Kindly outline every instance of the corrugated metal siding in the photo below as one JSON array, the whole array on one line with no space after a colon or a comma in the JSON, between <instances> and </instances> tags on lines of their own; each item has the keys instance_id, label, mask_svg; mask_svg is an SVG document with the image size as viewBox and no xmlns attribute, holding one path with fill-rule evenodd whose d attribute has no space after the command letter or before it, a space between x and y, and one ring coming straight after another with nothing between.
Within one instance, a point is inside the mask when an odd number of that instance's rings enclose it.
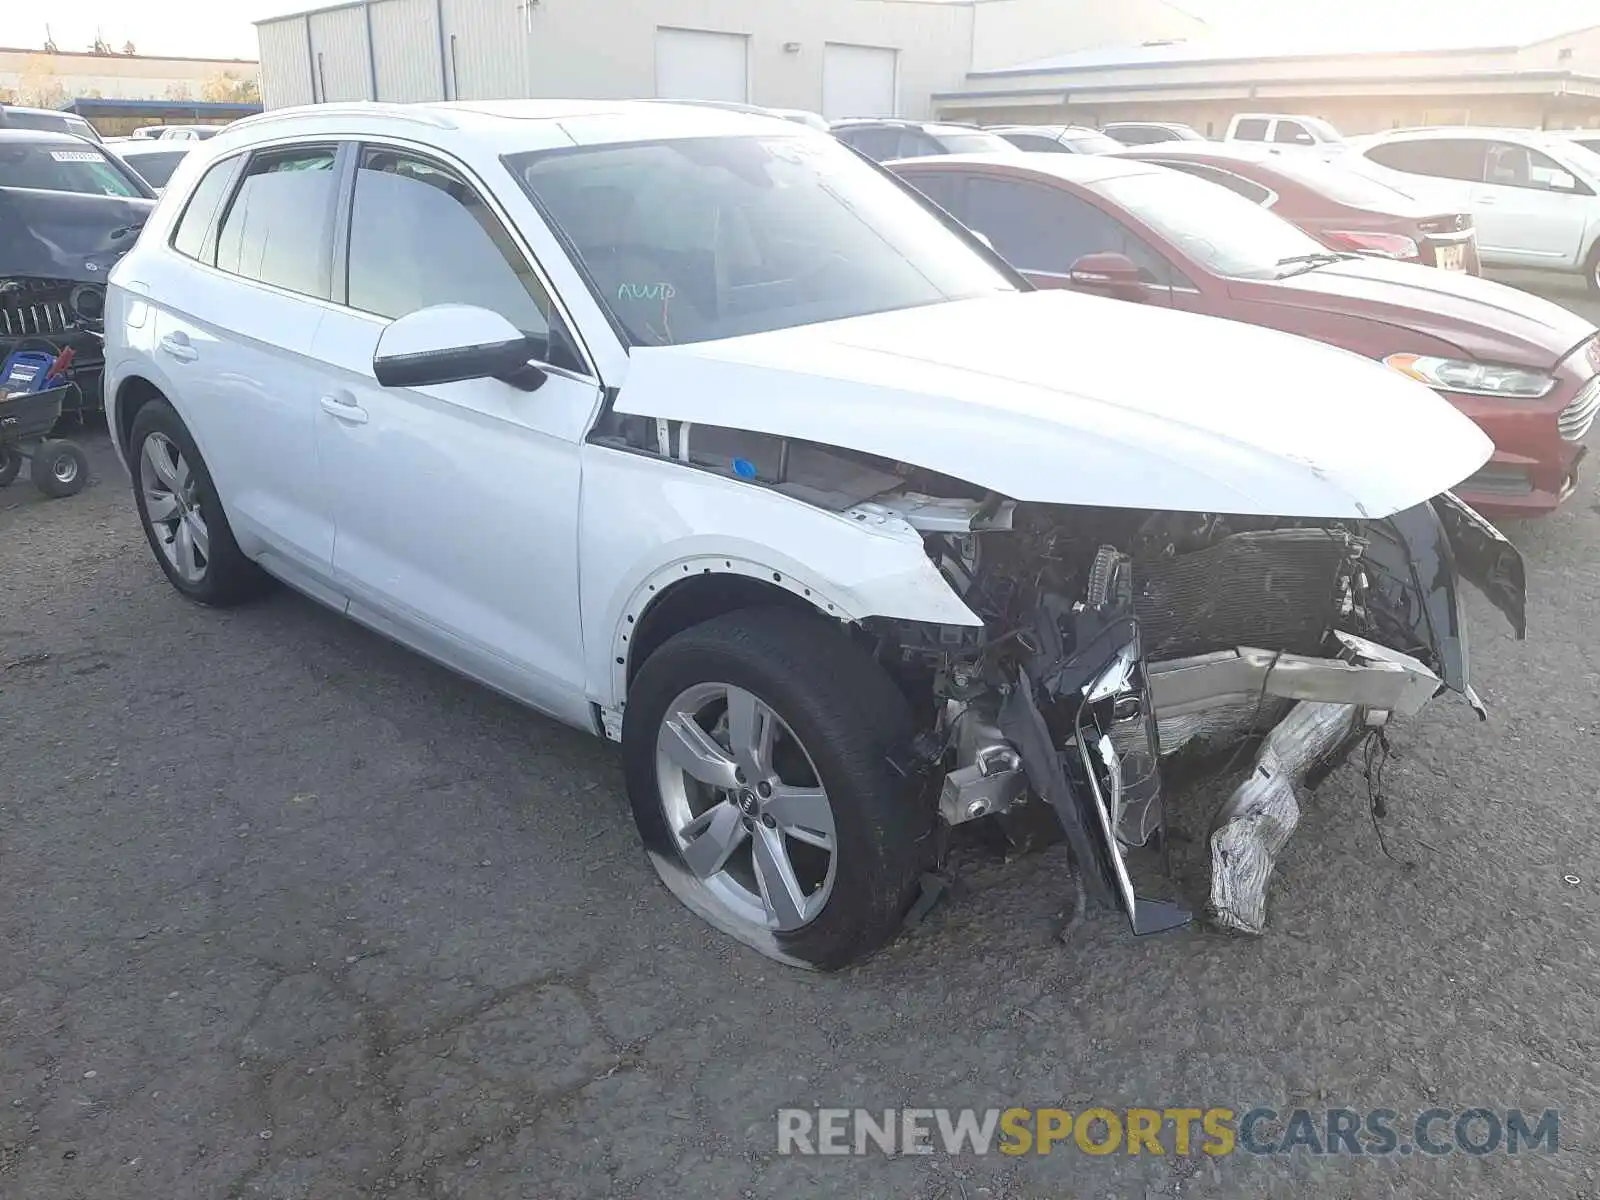
<instances>
[{"instance_id":1,"label":"corrugated metal siding","mask_svg":"<svg viewBox=\"0 0 1600 1200\"><path fill-rule=\"evenodd\" d=\"M449 65L450 99L515 98L530 94L524 73L526 58L526 32L517 0L443 0L445 54Z\"/></svg>"},{"instance_id":2,"label":"corrugated metal siding","mask_svg":"<svg viewBox=\"0 0 1600 1200\"><path fill-rule=\"evenodd\" d=\"M258 25L261 88L264 108L271 109L313 103L312 78L306 36L306 21L304 17L291 17Z\"/></svg>"},{"instance_id":3,"label":"corrugated metal siding","mask_svg":"<svg viewBox=\"0 0 1600 1200\"><path fill-rule=\"evenodd\" d=\"M370 99L370 71L364 13L362 7L349 7L314 13L309 16L313 61L317 76L317 96L320 101L342 101Z\"/></svg>"},{"instance_id":4,"label":"corrugated metal siding","mask_svg":"<svg viewBox=\"0 0 1600 1200\"><path fill-rule=\"evenodd\" d=\"M378 84L378 99L393 102L416 102L442 99L442 81L436 0L381 0L372 6L371 18Z\"/></svg>"}]
</instances>

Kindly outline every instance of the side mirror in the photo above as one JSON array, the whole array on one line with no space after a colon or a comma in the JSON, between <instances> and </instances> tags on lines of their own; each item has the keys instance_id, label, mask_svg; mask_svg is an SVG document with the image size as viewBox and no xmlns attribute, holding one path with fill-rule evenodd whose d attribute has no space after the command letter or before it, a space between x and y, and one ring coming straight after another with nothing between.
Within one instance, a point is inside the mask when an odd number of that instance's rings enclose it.
<instances>
[{"instance_id":1,"label":"side mirror","mask_svg":"<svg viewBox=\"0 0 1600 1200\"><path fill-rule=\"evenodd\" d=\"M1096 252L1084 256L1075 261L1069 269L1069 279L1073 287L1121 299L1142 300L1144 296L1142 279L1138 268L1129 258L1119 252Z\"/></svg>"},{"instance_id":2,"label":"side mirror","mask_svg":"<svg viewBox=\"0 0 1600 1200\"><path fill-rule=\"evenodd\" d=\"M1557 170L1550 173L1549 184L1550 190L1561 192L1570 193L1577 190L1577 182L1574 176L1569 173Z\"/></svg>"},{"instance_id":3,"label":"side mirror","mask_svg":"<svg viewBox=\"0 0 1600 1200\"><path fill-rule=\"evenodd\" d=\"M413 312L390 323L381 334L373 362L374 376L383 387L425 387L477 379L496 379L529 392L537 390L548 376L530 361L540 348L502 315L486 309L464 305L439 305Z\"/></svg>"},{"instance_id":4,"label":"side mirror","mask_svg":"<svg viewBox=\"0 0 1600 1200\"><path fill-rule=\"evenodd\" d=\"M992 252L997 252L991 239L985 233L969 227L971 234L987 248Z\"/></svg>"}]
</instances>

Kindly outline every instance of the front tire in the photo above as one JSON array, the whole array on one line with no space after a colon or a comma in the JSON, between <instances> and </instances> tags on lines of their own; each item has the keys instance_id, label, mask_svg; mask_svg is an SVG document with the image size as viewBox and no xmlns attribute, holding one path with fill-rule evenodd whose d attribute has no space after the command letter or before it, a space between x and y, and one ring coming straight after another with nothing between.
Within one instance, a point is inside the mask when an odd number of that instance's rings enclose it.
<instances>
[{"instance_id":1,"label":"front tire","mask_svg":"<svg viewBox=\"0 0 1600 1200\"><path fill-rule=\"evenodd\" d=\"M165 400L152 400L141 407L134 421L129 447L136 503L145 534L159 565L173 586L188 598L210 606L227 607L255 597L266 587L266 575L238 549L209 471L183 421Z\"/></svg>"},{"instance_id":2,"label":"front tire","mask_svg":"<svg viewBox=\"0 0 1600 1200\"><path fill-rule=\"evenodd\" d=\"M0 488L4 488L14 482L19 475L22 463L22 456L16 449L0 446Z\"/></svg>"},{"instance_id":3,"label":"front tire","mask_svg":"<svg viewBox=\"0 0 1600 1200\"><path fill-rule=\"evenodd\" d=\"M933 814L888 766L888 752L909 742L912 724L907 702L881 668L836 626L809 614L774 608L738 611L686 630L666 642L642 666L628 696L622 739L629 797L646 850L669 889L712 925L776 960L824 970L838 969L879 949L898 929L931 853Z\"/></svg>"},{"instance_id":4,"label":"front tire","mask_svg":"<svg viewBox=\"0 0 1600 1200\"><path fill-rule=\"evenodd\" d=\"M1592 294L1600 294L1600 241L1597 241L1586 261L1584 272L1585 280L1588 291Z\"/></svg>"}]
</instances>

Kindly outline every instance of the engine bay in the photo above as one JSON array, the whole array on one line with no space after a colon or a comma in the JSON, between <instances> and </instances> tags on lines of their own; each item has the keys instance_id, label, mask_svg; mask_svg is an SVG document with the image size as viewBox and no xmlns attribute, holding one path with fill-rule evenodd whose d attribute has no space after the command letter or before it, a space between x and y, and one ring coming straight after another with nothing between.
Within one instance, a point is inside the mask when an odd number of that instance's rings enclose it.
<instances>
[{"instance_id":1,"label":"engine bay","mask_svg":"<svg viewBox=\"0 0 1600 1200\"><path fill-rule=\"evenodd\" d=\"M1364 740L1381 737L1392 715L1412 715L1443 690L1456 690L1483 714L1467 680L1458 583L1464 568L1523 634L1521 558L1493 528L1449 495L1382 521L1317 522L1295 519L1015 504L994 496L972 501L901 492L861 508L896 515L921 531L929 557L983 624L982 629L871 621L879 657L927 715L914 772L937 780L938 813L950 827L1041 801L1054 810L1091 899L1123 909L1137 934L1170 928L1192 919L1181 903L1140 897L1126 860L1131 849L1164 847L1164 778L1189 762L1261 742L1247 779L1220 807L1211 827L1212 888L1207 916L1228 928L1261 933L1271 863L1299 819L1295 792L1311 772L1328 769Z\"/></svg>"}]
</instances>

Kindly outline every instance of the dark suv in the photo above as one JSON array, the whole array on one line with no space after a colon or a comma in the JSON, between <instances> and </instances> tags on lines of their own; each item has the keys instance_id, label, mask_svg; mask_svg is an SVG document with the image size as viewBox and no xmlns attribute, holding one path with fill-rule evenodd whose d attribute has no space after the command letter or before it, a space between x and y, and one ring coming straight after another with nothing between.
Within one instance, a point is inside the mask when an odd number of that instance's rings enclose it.
<instances>
[{"instance_id":1,"label":"dark suv","mask_svg":"<svg viewBox=\"0 0 1600 1200\"><path fill-rule=\"evenodd\" d=\"M100 409L103 358L100 336L107 272L134 243L154 204L152 189L140 178L96 145L66 133L0 127L0 363L17 350L58 355L71 348L74 356L65 374L72 388L63 406L70 412Z\"/></svg>"},{"instance_id":2,"label":"dark suv","mask_svg":"<svg viewBox=\"0 0 1600 1200\"><path fill-rule=\"evenodd\" d=\"M891 119L849 119L834 122L830 128L834 136L873 160L881 162L901 158L970 153L1021 153L1003 138L975 126L940 122L921 122Z\"/></svg>"}]
</instances>

